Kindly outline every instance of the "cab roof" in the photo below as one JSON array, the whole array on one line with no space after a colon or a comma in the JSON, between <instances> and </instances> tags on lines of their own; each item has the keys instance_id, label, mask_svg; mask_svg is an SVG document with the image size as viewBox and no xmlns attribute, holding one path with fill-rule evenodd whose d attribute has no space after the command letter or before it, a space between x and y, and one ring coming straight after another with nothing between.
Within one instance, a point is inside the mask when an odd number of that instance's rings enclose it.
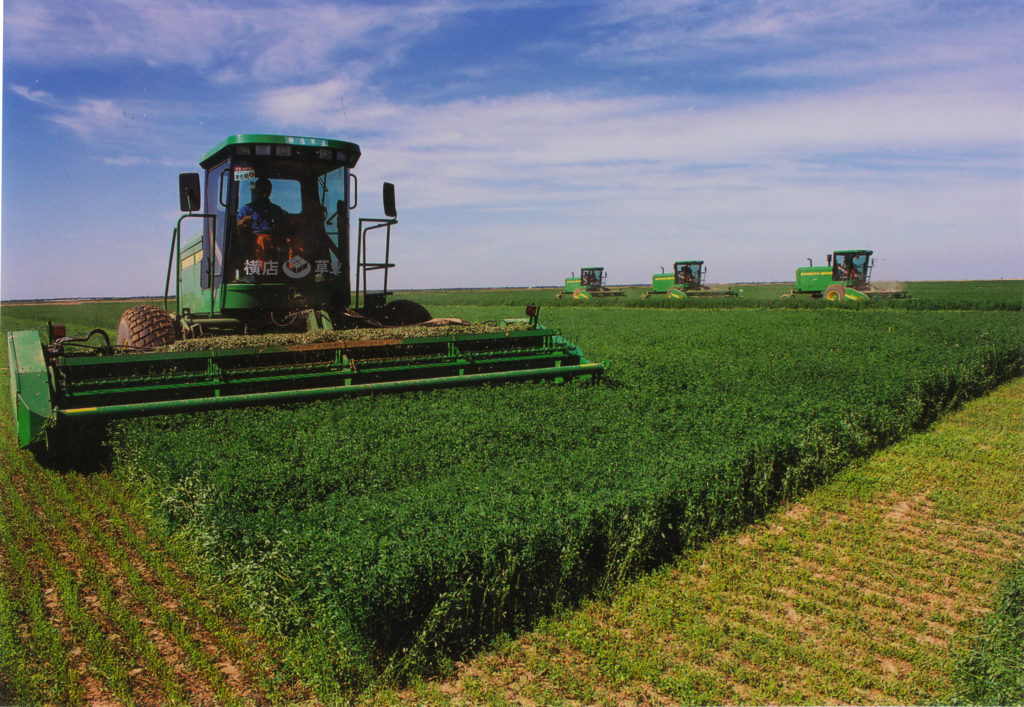
<instances>
[{"instance_id":1,"label":"cab roof","mask_svg":"<svg viewBox=\"0 0 1024 707\"><path fill-rule=\"evenodd\" d=\"M268 157L273 156L292 157L307 155L313 158L333 162L350 168L355 165L361 154L359 146L350 142L325 138L298 136L262 134L237 134L226 138L213 148L202 155L200 165L205 169L218 163L230 155L242 157Z\"/></svg>"}]
</instances>

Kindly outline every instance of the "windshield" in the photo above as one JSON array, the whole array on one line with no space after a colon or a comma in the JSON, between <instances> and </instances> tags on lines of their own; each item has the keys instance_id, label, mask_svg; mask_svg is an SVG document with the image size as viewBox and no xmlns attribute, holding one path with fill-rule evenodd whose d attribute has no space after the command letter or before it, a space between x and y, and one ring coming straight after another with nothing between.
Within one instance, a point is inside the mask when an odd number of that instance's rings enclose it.
<instances>
[{"instance_id":1,"label":"windshield","mask_svg":"<svg viewBox=\"0 0 1024 707\"><path fill-rule=\"evenodd\" d=\"M680 285L693 284L699 284L700 280L700 264L696 263L679 262L675 264L675 282Z\"/></svg>"},{"instance_id":2,"label":"windshield","mask_svg":"<svg viewBox=\"0 0 1024 707\"><path fill-rule=\"evenodd\" d=\"M344 169L335 170L343 176L308 174L304 175L282 174L243 164L235 164L233 172L233 181L238 206L233 223L232 253L229 279L245 282L308 280L325 280L342 275L338 244L338 221L336 217L329 223L323 199L344 200Z\"/></svg>"},{"instance_id":3,"label":"windshield","mask_svg":"<svg viewBox=\"0 0 1024 707\"><path fill-rule=\"evenodd\" d=\"M867 282L870 253L865 252L857 253L837 253L834 260L833 271L833 280L840 281L848 280L858 282Z\"/></svg>"}]
</instances>

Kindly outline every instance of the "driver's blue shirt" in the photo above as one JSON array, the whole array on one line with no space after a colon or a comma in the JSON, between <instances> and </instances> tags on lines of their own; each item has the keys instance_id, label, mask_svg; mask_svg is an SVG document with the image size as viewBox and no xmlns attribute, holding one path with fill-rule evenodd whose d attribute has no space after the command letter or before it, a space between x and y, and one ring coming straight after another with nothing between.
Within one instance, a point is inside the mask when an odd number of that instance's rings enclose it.
<instances>
[{"instance_id":1,"label":"driver's blue shirt","mask_svg":"<svg viewBox=\"0 0 1024 707\"><path fill-rule=\"evenodd\" d=\"M251 202L240 209L237 216L237 220L241 220L247 216L252 216L251 231L255 234L272 234L277 221L287 214L282 208L268 200L263 202Z\"/></svg>"}]
</instances>

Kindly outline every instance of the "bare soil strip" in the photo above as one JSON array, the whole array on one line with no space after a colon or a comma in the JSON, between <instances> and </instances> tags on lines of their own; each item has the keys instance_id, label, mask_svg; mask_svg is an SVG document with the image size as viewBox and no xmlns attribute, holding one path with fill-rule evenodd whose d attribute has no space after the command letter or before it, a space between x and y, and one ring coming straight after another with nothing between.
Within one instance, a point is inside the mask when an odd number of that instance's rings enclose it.
<instances>
[{"instance_id":1,"label":"bare soil strip","mask_svg":"<svg viewBox=\"0 0 1024 707\"><path fill-rule=\"evenodd\" d=\"M951 653L987 611L1006 566L1024 552L1024 481L1020 472L1024 451L1024 380L1019 379L972 403L927 431L850 467L831 483L739 535L723 539L624 589L610 602L595 602L551 621L497 651L457 665L451 678L373 697L374 702L476 705L593 704L907 704L939 701L950 694Z\"/></svg>"}]
</instances>

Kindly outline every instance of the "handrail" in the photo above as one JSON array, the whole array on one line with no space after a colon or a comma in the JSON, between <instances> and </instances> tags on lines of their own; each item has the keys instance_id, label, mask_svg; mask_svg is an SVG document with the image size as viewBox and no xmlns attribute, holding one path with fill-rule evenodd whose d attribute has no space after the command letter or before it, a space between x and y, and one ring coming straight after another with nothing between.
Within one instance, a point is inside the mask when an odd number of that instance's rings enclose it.
<instances>
[{"instance_id":1,"label":"handrail","mask_svg":"<svg viewBox=\"0 0 1024 707\"><path fill-rule=\"evenodd\" d=\"M397 224L397 218L390 219L374 218L359 218L359 234L356 252L357 256L357 264L355 280L355 306L364 306L367 292L367 271L383 269L384 275L383 292L387 293L388 270L396 265L390 262L390 244L391 226ZM367 236L369 231L386 227L385 257L383 263L370 263L367 259ZM362 286L360 291L360 274L362 282ZM362 291L362 301L358 300Z\"/></svg>"},{"instance_id":2,"label":"handrail","mask_svg":"<svg viewBox=\"0 0 1024 707\"><path fill-rule=\"evenodd\" d=\"M211 302L211 315L213 311L213 279L212 256L214 249L214 242L216 234L216 214L198 214L189 212L180 217L173 232L168 268L165 283L165 290L163 298L163 308L166 312L169 293L170 278L172 265L174 266L176 287L175 292L175 315L180 316L181 255L180 232L182 222L187 218L215 219L211 233L210 260L206 262L210 276Z\"/></svg>"}]
</instances>

